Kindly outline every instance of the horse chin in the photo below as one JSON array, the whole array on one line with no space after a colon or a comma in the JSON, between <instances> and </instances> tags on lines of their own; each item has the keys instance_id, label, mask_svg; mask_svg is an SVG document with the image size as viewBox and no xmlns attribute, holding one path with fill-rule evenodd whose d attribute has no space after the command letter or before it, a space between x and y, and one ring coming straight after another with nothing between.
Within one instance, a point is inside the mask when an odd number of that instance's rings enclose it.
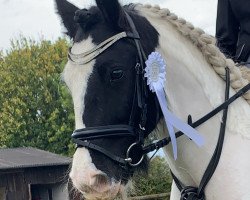
<instances>
[{"instance_id":1,"label":"horse chin","mask_svg":"<svg viewBox=\"0 0 250 200\"><path fill-rule=\"evenodd\" d=\"M125 196L125 186L119 182L112 180L111 182L104 184L95 183L91 185L78 184L78 183L73 180L72 181L74 186L76 190L83 194L85 200L100 200L98 199L106 200L110 200L114 199L118 196Z\"/></svg>"},{"instance_id":2,"label":"horse chin","mask_svg":"<svg viewBox=\"0 0 250 200\"><path fill-rule=\"evenodd\" d=\"M74 155L73 160L72 167L71 171L69 175L74 187L81 193L82 193L85 199L90 200L99 200L97 199L109 200L113 199L119 195L124 196L125 191L123 183L120 181L110 177L105 173L100 170L98 170L92 161L88 150L84 148L78 148Z\"/></svg>"},{"instance_id":3,"label":"horse chin","mask_svg":"<svg viewBox=\"0 0 250 200\"><path fill-rule=\"evenodd\" d=\"M116 198L118 196L125 196L125 188L120 182L118 183L114 181L107 185L99 185L88 187L84 186L79 188L77 188L83 195L85 200L112 200Z\"/></svg>"}]
</instances>

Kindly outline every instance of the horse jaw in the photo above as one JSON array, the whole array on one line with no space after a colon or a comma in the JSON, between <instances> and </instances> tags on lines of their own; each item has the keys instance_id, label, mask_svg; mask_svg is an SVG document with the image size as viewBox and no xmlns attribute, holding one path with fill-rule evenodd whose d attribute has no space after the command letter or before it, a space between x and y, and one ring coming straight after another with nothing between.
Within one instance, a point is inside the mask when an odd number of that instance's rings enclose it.
<instances>
[{"instance_id":1,"label":"horse jaw","mask_svg":"<svg viewBox=\"0 0 250 200\"><path fill-rule=\"evenodd\" d=\"M167 63L167 81L165 87L170 110L176 115L184 121L187 121L187 117L190 113L195 121L202 117L217 106L224 102L225 84L223 80L217 75L200 51L192 42L182 35L168 20L164 20L158 15L144 8L138 7L139 12L148 19L153 26L157 29L160 34L160 45L157 50L163 55ZM250 116L249 106L243 98L239 99L230 106L225 140L223 149L219 164L212 178L206 188L206 200L237 199L250 199L249 187L250 173L249 174L250 162L248 154L250 150L249 130L250 126L249 120ZM198 186L206 168L213 154L218 138L221 119L221 113L220 113L196 129L204 136L206 143L202 148L197 147L194 143L184 136L178 139L178 159L175 161L173 157L171 145L165 148L167 159L171 169L174 173L185 185ZM172 191L171 200L175 200L180 198L180 192L174 187ZM159 133L166 138L166 128L162 122L159 126ZM235 91L231 90L229 94L234 95Z\"/></svg>"}]
</instances>

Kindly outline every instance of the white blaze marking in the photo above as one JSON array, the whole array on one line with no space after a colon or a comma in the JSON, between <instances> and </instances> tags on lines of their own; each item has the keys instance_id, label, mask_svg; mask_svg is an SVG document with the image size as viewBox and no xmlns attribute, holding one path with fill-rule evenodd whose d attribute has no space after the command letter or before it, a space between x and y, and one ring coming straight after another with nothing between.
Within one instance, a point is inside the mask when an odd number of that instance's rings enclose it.
<instances>
[{"instance_id":1,"label":"white blaze marking","mask_svg":"<svg viewBox=\"0 0 250 200\"><path fill-rule=\"evenodd\" d=\"M85 106L84 99L86 93L88 81L90 76L93 71L93 68L95 64L95 60L81 66L75 65L70 61L66 64L63 74L63 78L69 89L71 93L73 99L75 116L75 128L78 129L85 128L85 126L82 118L84 111ZM86 186L90 187L94 186L95 180L94 176L103 172L97 169L93 162L88 150L85 148L78 148L75 153L73 159L72 168L70 174L73 184L77 189L81 191L85 185ZM110 186L100 186L100 191L93 193L84 193L85 198L90 199L111 199L119 193L122 193L122 187L120 182L116 183L113 179ZM92 42L92 38L90 37L83 41L74 44L71 50L73 54L80 54L85 52L97 46Z\"/></svg>"},{"instance_id":2,"label":"white blaze marking","mask_svg":"<svg viewBox=\"0 0 250 200\"><path fill-rule=\"evenodd\" d=\"M75 128L78 129L85 128L84 122L83 122L82 118L84 110L84 98L86 93L88 81L93 69L95 63L95 59L89 63L82 66L75 65L70 60L66 65L63 74L64 81L65 81L72 95L74 105L75 119ZM78 148L75 153L73 159L72 170L71 168L70 176L72 180L75 187L79 189L82 184L91 184L91 177L101 171L98 171L93 163L88 150L84 148ZM83 41L74 44L72 48L72 54L79 54L84 52L95 47L95 46L92 42L92 38L90 37Z\"/></svg>"},{"instance_id":3,"label":"white blaze marking","mask_svg":"<svg viewBox=\"0 0 250 200\"><path fill-rule=\"evenodd\" d=\"M76 129L84 128L85 126L83 123L82 117L84 110L84 97L86 93L87 85L91 72L92 74L94 63L95 65L95 60L94 60L90 62L89 63L82 66L74 65L70 60L66 65L63 74L64 79L71 92L74 104L75 119L75 123ZM96 46L92 43L92 39L90 36L89 38L79 43L75 43L72 48L72 53L75 54L79 54L84 52L95 47Z\"/></svg>"}]
</instances>

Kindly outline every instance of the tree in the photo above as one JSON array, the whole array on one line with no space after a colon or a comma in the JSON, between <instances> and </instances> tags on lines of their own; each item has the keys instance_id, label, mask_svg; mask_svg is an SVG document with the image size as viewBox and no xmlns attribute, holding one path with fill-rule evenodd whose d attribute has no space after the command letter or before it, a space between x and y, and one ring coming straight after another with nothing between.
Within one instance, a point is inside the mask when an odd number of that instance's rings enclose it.
<instances>
[{"instance_id":1,"label":"tree","mask_svg":"<svg viewBox=\"0 0 250 200\"><path fill-rule=\"evenodd\" d=\"M65 39L59 39L54 43L46 41L35 42L22 37L20 40L12 42L11 49L4 55L0 51L0 130L0 147L11 147L30 146L47 150L52 152L69 155L73 151L74 147L70 140L70 136L74 126L74 117L71 99L65 87L60 82L60 74L66 62L68 44Z\"/></svg>"}]
</instances>

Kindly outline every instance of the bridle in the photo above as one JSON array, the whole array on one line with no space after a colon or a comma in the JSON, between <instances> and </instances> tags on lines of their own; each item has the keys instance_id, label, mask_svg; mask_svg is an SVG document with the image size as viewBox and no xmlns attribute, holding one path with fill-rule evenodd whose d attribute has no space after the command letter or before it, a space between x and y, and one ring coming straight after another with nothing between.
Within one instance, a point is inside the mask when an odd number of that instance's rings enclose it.
<instances>
[{"instance_id":1,"label":"bridle","mask_svg":"<svg viewBox=\"0 0 250 200\"><path fill-rule=\"evenodd\" d=\"M132 19L124 10L132 32L122 32L106 40L91 50L82 54L75 55L69 49L68 57L71 62L77 64L85 64L91 61L119 40L123 38L127 38L133 40L137 49L138 55L138 61L135 67L136 74L135 75L135 87L132 107L129 122L127 125L112 125L79 129L74 131L72 136L73 142L77 144L77 147L84 147L99 152L117 163L126 170L139 166L147 153L157 150L169 144L171 141L170 137L165 138L154 143L144 146L145 133L146 131L148 96L146 81L144 75L146 56L140 42L140 38ZM189 186L184 186L178 178L172 173L173 178L177 186L181 193L181 200L204 200L205 196L204 192L205 188L215 171L219 161L223 146L225 133L228 109L229 105L244 94L250 89L250 84L246 85L229 99L230 79L230 72L228 68L226 68L226 83L225 102L206 115L195 122L192 121L192 117L188 115L188 124L194 128L199 126L223 110L223 115L218 142L215 151L203 176L200 184L198 188ZM118 156L102 147L94 144L90 141L102 138L123 138L128 137L132 138L135 142L131 144L123 158ZM139 160L134 161L131 157L133 150L142 155ZM176 133L176 138L178 138L184 134L180 131ZM77 59L82 59L85 61L78 62ZM136 116L140 116L138 121Z\"/></svg>"},{"instance_id":2,"label":"bridle","mask_svg":"<svg viewBox=\"0 0 250 200\"><path fill-rule=\"evenodd\" d=\"M85 147L103 154L119 164L122 167L128 170L132 167L135 167L141 164L146 154L142 154L142 147L144 143L145 128L147 119L147 101L148 97L147 86L146 81L144 75L144 67L146 59L146 56L140 42L140 37L132 20L130 16L124 11L128 22L131 28L131 32L122 32L117 34L106 40L91 50L82 54L75 55L69 49L68 57L71 62L77 64L84 64L88 63L98 56L111 46L121 39L125 38L133 40L136 47L138 56L137 61L135 68L136 73L135 76L135 87L132 107L128 124L103 126L97 127L93 127L75 130L72 136L73 142L77 144L77 147ZM103 138L121 138L130 137L135 141L127 150L125 157L120 157L109 151L100 146L94 144L90 141L93 140ZM133 161L131 157L131 151L141 151L141 156L139 160ZM78 62L77 59L82 59Z\"/></svg>"}]
</instances>

